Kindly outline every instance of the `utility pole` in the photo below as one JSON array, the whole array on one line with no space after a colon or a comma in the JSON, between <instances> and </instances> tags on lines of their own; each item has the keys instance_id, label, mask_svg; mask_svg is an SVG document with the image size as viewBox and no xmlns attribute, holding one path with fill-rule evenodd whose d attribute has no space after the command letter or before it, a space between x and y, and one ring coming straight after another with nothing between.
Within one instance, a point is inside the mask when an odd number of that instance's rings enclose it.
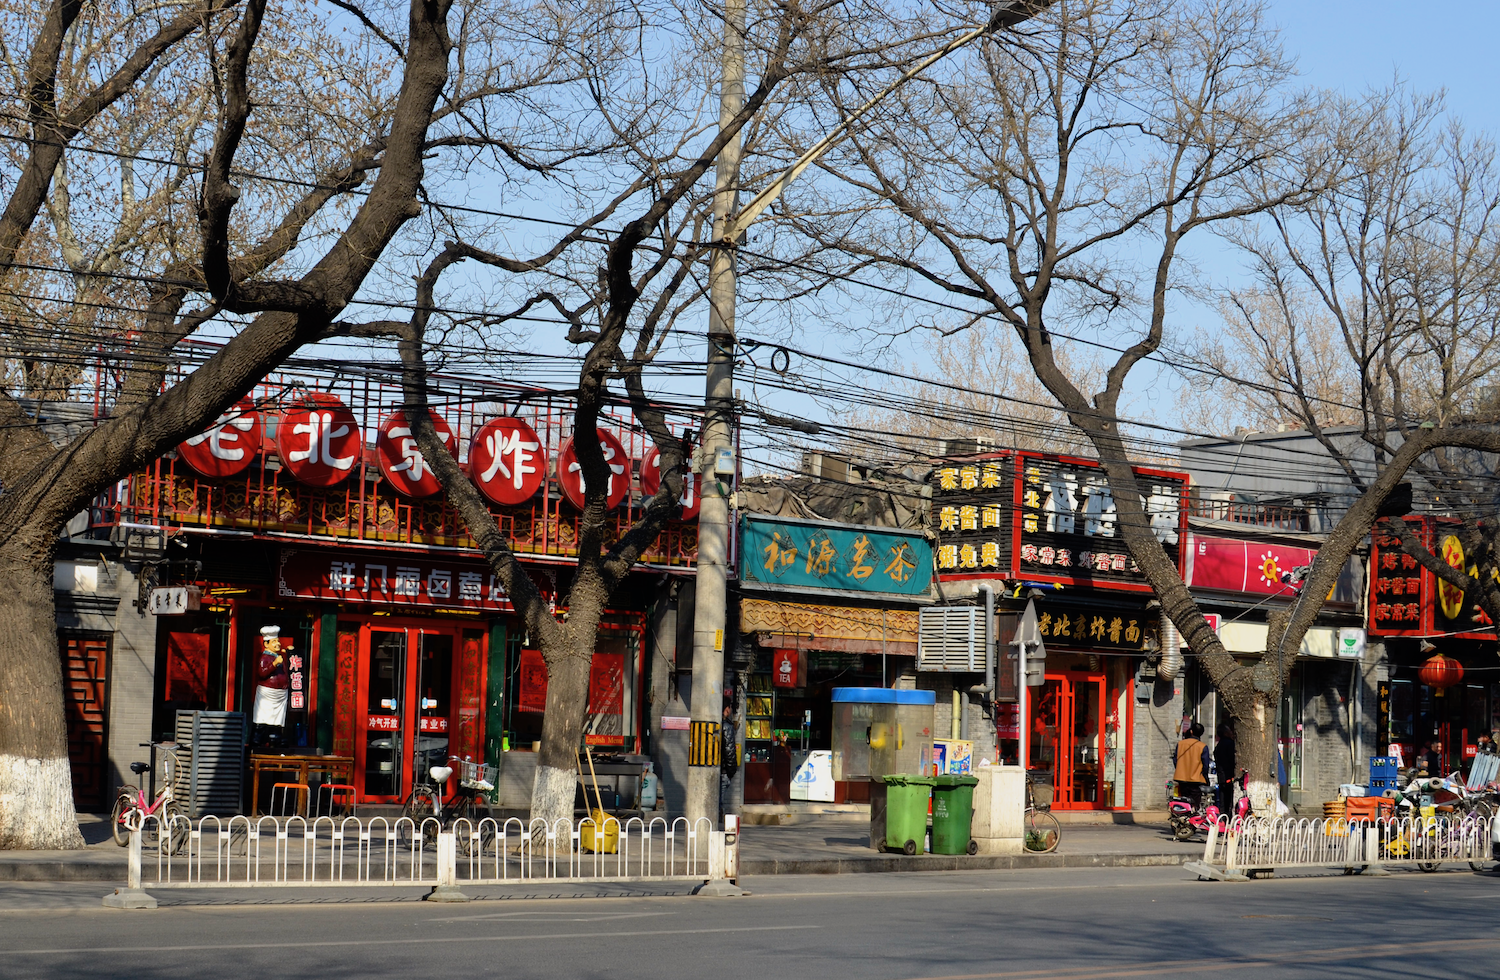
<instances>
[{"instance_id":1,"label":"utility pole","mask_svg":"<svg viewBox=\"0 0 1500 980\"><path fill-rule=\"evenodd\" d=\"M736 213L742 144L739 133L724 146L717 163L714 205L714 246L710 268L710 299L705 416L699 474L700 502L690 712L691 724L686 816L693 826L701 817L718 827L720 814L720 729L722 714L729 534L729 483L738 461L730 457L727 474L716 473L721 455L732 452L736 285L735 244L745 231L803 171L848 134L854 124L905 83L950 54L984 36L1024 20L1050 4L1051 0L1008 0L995 4L990 21L957 37L925 57L847 117ZM732 124L744 106L746 0L726 0L721 89L721 131Z\"/></svg>"},{"instance_id":2,"label":"utility pole","mask_svg":"<svg viewBox=\"0 0 1500 980\"><path fill-rule=\"evenodd\" d=\"M736 295L733 212L737 196L742 143L738 132L722 149L717 163L714 205L714 248L711 258L705 417L698 478L700 502L690 714L691 724L686 813L691 826L704 817L717 828L720 815L720 758L729 541L729 476L716 473L720 453L732 451ZM744 105L746 0L726 0L721 89L721 129L731 126Z\"/></svg>"}]
</instances>

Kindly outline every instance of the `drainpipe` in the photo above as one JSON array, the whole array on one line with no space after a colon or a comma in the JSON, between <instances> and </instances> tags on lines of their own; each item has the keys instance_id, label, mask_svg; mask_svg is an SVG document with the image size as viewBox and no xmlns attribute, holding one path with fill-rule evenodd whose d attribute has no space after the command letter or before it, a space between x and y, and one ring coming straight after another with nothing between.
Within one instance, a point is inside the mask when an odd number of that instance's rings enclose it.
<instances>
[{"instance_id":1,"label":"drainpipe","mask_svg":"<svg viewBox=\"0 0 1500 980\"><path fill-rule=\"evenodd\" d=\"M982 584L977 587L984 594L985 626L985 684L970 687L970 694L992 695L997 686L997 662L993 632L994 626L994 590L989 584ZM985 697L986 702L990 699Z\"/></svg>"}]
</instances>

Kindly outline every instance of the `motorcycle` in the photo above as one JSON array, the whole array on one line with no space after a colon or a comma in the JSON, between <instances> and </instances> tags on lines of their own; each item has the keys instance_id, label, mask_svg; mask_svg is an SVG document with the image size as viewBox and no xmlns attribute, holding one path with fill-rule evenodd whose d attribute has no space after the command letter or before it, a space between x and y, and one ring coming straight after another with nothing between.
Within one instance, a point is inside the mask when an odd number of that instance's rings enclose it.
<instances>
[{"instance_id":1,"label":"motorcycle","mask_svg":"<svg viewBox=\"0 0 1500 980\"><path fill-rule=\"evenodd\" d=\"M1170 797L1168 803L1169 819L1175 839L1185 841L1192 839L1197 833L1217 824L1224 815L1212 800L1213 795L1206 787L1197 806L1186 796L1173 794L1175 780L1167 780L1167 787ZM1245 791L1248 771L1243 769L1234 781L1239 791L1234 807L1235 820L1241 820L1250 813L1250 801Z\"/></svg>"}]
</instances>

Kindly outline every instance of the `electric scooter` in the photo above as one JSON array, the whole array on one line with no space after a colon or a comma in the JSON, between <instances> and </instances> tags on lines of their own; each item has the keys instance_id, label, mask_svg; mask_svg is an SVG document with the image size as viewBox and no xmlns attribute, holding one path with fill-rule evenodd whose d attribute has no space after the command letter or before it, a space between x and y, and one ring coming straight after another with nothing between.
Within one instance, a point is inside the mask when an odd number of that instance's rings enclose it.
<instances>
[{"instance_id":1,"label":"electric scooter","mask_svg":"<svg viewBox=\"0 0 1500 980\"><path fill-rule=\"evenodd\" d=\"M1212 796L1206 788L1201 801L1196 808L1189 798L1179 795L1171 795L1168 804L1169 818L1174 836L1177 840L1186 841L1192 839L1194 835L1218 823L1225 816L1214 802L1208 802ZM1246 792L1246 780L1249 770L1241 770L1241 774L1233 780L1240 790L1234 808L1234 819L1243 820L1250 812L1250 801ZM1167 780L1168 793L1172 794L1174 780Z\"/></svg>"}]
</instances>

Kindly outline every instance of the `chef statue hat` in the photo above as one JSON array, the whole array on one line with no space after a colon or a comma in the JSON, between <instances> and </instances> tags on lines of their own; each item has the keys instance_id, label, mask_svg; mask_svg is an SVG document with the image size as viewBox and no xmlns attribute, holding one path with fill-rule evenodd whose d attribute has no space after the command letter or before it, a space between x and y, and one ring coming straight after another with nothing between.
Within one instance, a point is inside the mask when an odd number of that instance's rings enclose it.
<instances>
[{"instance_id":1,"label":"chef statue hat","mask_svg":"<svg viewBox=\"0 0 1500 980\"><path fill-rule=\"evenodd\" d=\"M268 638L278 637L280 632L279 626L271 625L261 627L260 633L263 637Z\"/></svg>"}]
</instances>

